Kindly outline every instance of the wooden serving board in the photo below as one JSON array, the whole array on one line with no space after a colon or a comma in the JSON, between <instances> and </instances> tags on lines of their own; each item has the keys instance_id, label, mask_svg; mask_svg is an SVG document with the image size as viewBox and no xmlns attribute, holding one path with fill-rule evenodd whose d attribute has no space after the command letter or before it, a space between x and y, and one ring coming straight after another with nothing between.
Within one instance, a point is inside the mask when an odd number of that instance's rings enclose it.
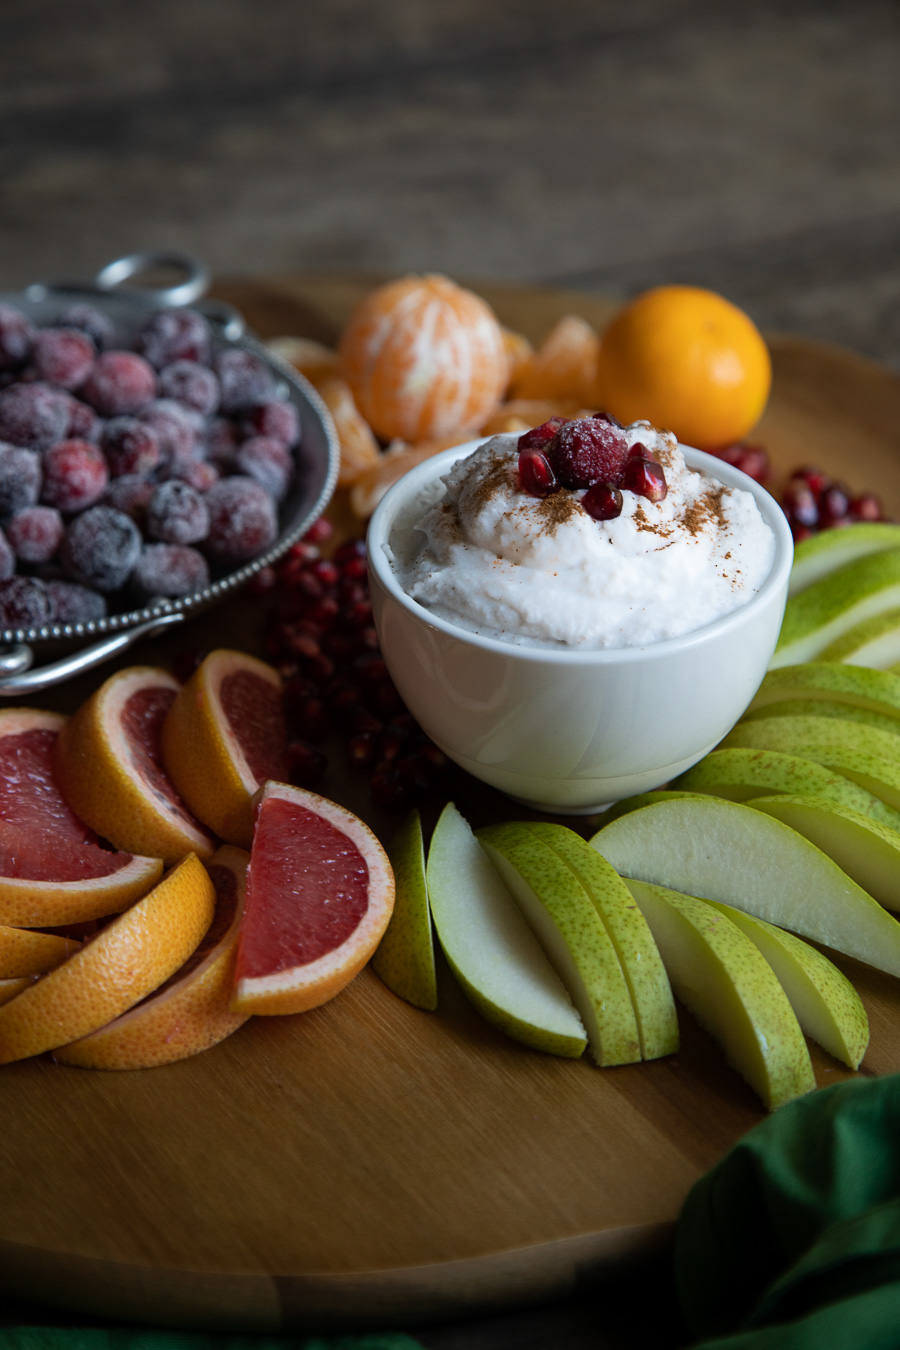
<instances>
[{"instance_id":1,"label":"wooden serving board","mask_svg":"<svg viewBox=\"0 0 900 1350\"><path fill-rule=\"evenodd\" d=\"M251 1020L228 1041L195 1059L145 1072L101 1073L62 1067L46 1057L0 1069L0 1289L8 1294L112 1316L172 1324L273 1329L289 1325L396 1325L565 1293L589 1276L665 1240L688 1189L763 1113L755 1097L688 1016L681 1015L682 1049L667 1060L609 1070L543 1056L506 1039L478 1018L442 968L439 1012L423 1014L397 999L367 970L332 1004L303 1016ZM860 358L793 338L772 337L776 388L758 435L781 469L809 461L880 493L892 515L900 517L900 379ZM238 305L264 337L293 332L331 341L366 281L291 278L219 285L218 295ZM596 297L488 286L481 288L504 321L538 341L554 318L572 309L601 325L612 308ZM849 961L845 963L868 1007L873 1038L862 1072L874 1075L900 1070L900 984ZM178 641L255 647L260 604L238 600L197 620ZM472 823L524 813L460 773L453 791ZM335 772L323 789L367 817L384 839L394 823L370 811L364 789ZM70 710L101 677L94 673L39 701ZM820 1087L851 1075L814 1046L813 1058ZM162 660L167 650L160 645L133 652L129 661Z\"/></svg>"}]
</instances>

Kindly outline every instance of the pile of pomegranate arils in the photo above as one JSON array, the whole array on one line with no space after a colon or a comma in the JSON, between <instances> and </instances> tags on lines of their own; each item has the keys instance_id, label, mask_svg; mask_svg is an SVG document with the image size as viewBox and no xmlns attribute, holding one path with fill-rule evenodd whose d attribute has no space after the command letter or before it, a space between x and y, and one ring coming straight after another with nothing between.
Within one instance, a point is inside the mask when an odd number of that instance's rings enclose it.
<instances>
[{"instance_id":1,"label":"pile of pomegranate arils","mask_svg":"<svg viewBox=\"0 0 900 1350\"><path fill-rule=\"evenodd\" d=\"M320 550L333 534L331 523L322 518L273 568L264 569L253 581L254 591L274 597L265 635L265 656L283 676L283 703L291 740L289 747L292 783L309 788L320 783L328 768L328 750L337 747L349 768L368 775L371 798L382 808L404 811L428 794L441 790L449 768L442 752L423 733L394 686L380 652L369 599L366 548L361 539L339 545L328 558Z\"/></svg>"},{"instance_id":2,"label":"pile of pomegranate arils","mask_svg":"<svg viewBox=\"0 0 900 1350\"><path fill-rule=\"evenodd\" d=\"M580 505L596 520L612 519L622 514L623 489L655 502L663 500L668 490L663 468L642 442L630 446L621 423L607 413L600 412L590 417L569 420L555 416L540 426L524 432L518 439L518 472L522 488L531 495L542 499L562 489L586 489Z\"/></svg>"},{"instance_id":3,"label":"pile of pomegranate arils","mask_svg":"<svg viewBox=\"0 0 900 1350\"><path fill-rule=\"evenodd\" d=\"M158 598L176 599L203 589L209 581L257 557L274 543L279 532L278 510L291 482L300 429L296 407L280 395L271 367L241 347L216 350L204 315L187 309L160 310L146 320L131 351L121 347L111 319L95 306L79 302L62 309L50 326L38 328L16 307L0 302L0 628L17 629L90 620Z\"/></svg>"}]
</instances>

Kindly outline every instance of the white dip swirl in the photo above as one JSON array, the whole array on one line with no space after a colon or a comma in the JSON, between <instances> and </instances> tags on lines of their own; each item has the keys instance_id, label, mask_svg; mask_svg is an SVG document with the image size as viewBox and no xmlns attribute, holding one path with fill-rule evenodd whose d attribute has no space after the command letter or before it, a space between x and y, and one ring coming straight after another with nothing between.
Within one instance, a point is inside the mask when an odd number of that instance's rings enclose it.
<instances>
[{"instance_id":1,"label":"white dip swirl","mask_svg":"<svg viewBox=\"0 0 900 1350\"><path fill-rule=\"evenodd\" d=\"M518 479L517 435L497 435L455 465L443 479L444 495L415 520L404 538L396 533L387 551L400 584L409 595L443 619L483 635L519 644L589 649L641 647L696 630L744 604L762 585L774 565L775 539L749 491L731 489L689 468L674 438L639 421L626 430L630 445L640 440L664 468L669 492L658 504L624 490L622 515L600 523L580 507L583 491L562 490L540 500L523 492Z\"/></svg>"}]
</instances>

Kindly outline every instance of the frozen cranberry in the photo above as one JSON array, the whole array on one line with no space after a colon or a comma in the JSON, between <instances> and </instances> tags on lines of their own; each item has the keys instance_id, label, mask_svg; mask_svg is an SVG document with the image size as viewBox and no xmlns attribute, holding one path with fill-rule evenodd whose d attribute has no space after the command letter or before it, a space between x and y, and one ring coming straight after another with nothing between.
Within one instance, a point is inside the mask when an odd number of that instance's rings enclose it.
<instances>
[{"instance_id":1,"label":"frozen cranberry","mask_svg":"<svg viewBox=\"0 0 900 1350\"><path fill-rule=\"evenodd\" d=\"M621 513L623 505L623 499L622 492L613 484L601 482L592 485L581 500L582 507L591 517L597 520L608 520L618 517Z\"/></svg>"},{"instance_id":2,"label":"frozen cranberry","mask_svg":"<svg viewBox=\"0 0 900 1350\"><path fill-rule=\"evenodd\" d=\"M157 485L151 480L139 475L127 474L112 480L104 497L104 503L130 516L138 521L143 521L147 507Z\"/></svg>"},{"instance_id":3,"label":"frozen cranberry","mask_svg":"<svg viewBox=\"0 0 900 1350\"><path fill-rule=\"evenodd\" d=\"M608 422L593 418L583 418L566 422L558 430L546 450L547 457L559 480L565 487L574 489L585 488L598 481L618 483L621 479L628 453L628 443L622 430Z\"/></svg>"},{"instance_id":4,"label":"frozen cranberry","mask_svg":"<svg viewBox=\"0 0 900 1350\"><path fill-rule=\"evenodd\" d=\"M158 382L160 396L177 402L207 417L215 412L219 405L220 395L218 379L211 369L195 361L179 360L161 370Z\"/></svg>"},{"instance_id":5,"label":"frozen cranberry","mask_svg":"<svg viewBox=\"0 0 900 1350\"><path fill-rule=\"evenodd\" d=\"M210 512L203 497L194 489L187 484L173 479L158 485L148 503L146 514L146 531L151 538L166 543L184 545L199 542L206 538L210 525Z\"/></svg>"},{"instance_id":6,"label":"frozen cranberry","mask_svg":"<svg viewBox=\"0 0 900 1350\"><path fill-rule=\"evenodd\" d=\"M874 493L864 493L850 500L849 513L854 520L867 521L879 521L884 519L883 508L880 500Z\"/></svg>"},{"instance_id":7,"label":"frozen cranberry","mask_svg":"<svg viewBox=\"0 0 900 1350\"><path fill-rule=\"evenodd\" d=\"M141 413L140 420L154 431L158 439L162 466L167 469L195 456L198 443L198 433L203 423L195 413L171 399L157 399Z\"/></svg>"},{"instance_id":8,"label":"frozen cranberry","mask_svg":"<svg viewBox=\"0 0 900 1350\"><path fill-rule=\"evenodd\" d=\"M268 436L249 437L239 448L236 459L238 471L256 480L277 500L281 500L288 490L293 464L290 451L283 442Z\"/></svg>"},{"instance_id":9,"label":"frozen cranberry","mask_svg":"<svg viewBox=\"0 0 900 1350\"><path fill-rule=\"evenodd\" d=\"M0 582L0 626L9 629L27 629L42 626L52 621L53 612L46 585L42 580L33 577L13 576Z\"/></svg>"},{"instance_id":10,"label":"frozen cranberry","mask_svg":"<svg viewBox=\"0 0 900 1350\"><path fill-rule=\"evenodd\" d=\"M16 571L16 555L11 541L1 528L0 530L0 580L5 580L13 576Z\"/></svg>"},{"instance_id":11,"label":"frozen cranberry","mask_svg":"<svg viewBox=\"0 0 900 1350\"><path fill-rule=\"evenodd\" d=\"M46 328L37 333L32 352L32 361L38 378L52 384L71 391L79 387L87 378L95 361L96 353L92 340L85 334L74 328Z\"/></svg>"},{"instance_id":12,"label":"frozen cranberry","mask_svg":"<svg viewBox=\"0 0 900 1350\"><path fill-rule=\"evenodd\" d=\"M98 592L80 584L53 578L46 583L47 592L52 606L54 621L61 623L79 623L96 621L106 616L107 610L107 603L104 597Z\"/></svg>"},{"instance_id":13,"label":"frozen cranberry","mask_svg":"<svg viewBox=\"0 0 900 1350\"><path fill-rule=\"evenodd\" d=\"M144 546L131 578L132 583L144 597L179 598L205 589L209 583L209 571L207 561L200 552L192 547L166 543L155 543Z\"/></svg>"},{"instance_id":14,"label":"frozen cranberry","mask_svg":"<svg viewBox=\"0 0 900 1350\"><path fill-rule=\"evenodd\" d=\"M211 334L208 321L196 311L187 309L168 309L157 312L146 322L138 338L138 348L150 363L158 370L182 360L205 363L209 361L211 345Z\"/></svg>"},{"instance_id":15,"label":"frozen cranberry","mask_svg":"<svg viewBox=\"0 0 900 1350\"><path fill-rule=\"evenodd\" d=\"M518 451L544 449L553 439L559 429L564 423L566 419L560 416L555 416L544 423L521 434L517 443Z\"/></svg>"},{"instance_id":16,"label":"frozen cranberry","mask_svg":"<svg viewBox=\"0 0 900 1350\"><path fill-rule=\"evenodd\" d=\"M518 472L522 489L531 496L543 498L557 491L560 486L545 454L538 449L528 448L519 451L518 460Z\"/></svg>"},{"instance_id":17,"label":"frozen cranberry","mask_svg":"<svg viewBox=\"0 0 900 1350\"><path fill-rule=\"evenodd\" d=\"M273 438L280 441L287 447L292 447L298 442L300 434L300 422L298 412L294 404L287 400L274 400L269 402L259 404L247 409L242 418L242 427L248 438L257 435Z\"/></svg>"},{"instance_id":18,"label":"frozen cranberry","mask_svg":"<svg viewBox=\"0 0 900 1350\"><path fill-rule=\"evenodd\" d=\"M135 474L145 476L151 473L158 466L161 456L158 436L151 426L136 418L124 416L109 420L103 428L100 443L112 477Z\"/></svg>"},{"instance_id":19,"label":"frozen cranberry","mask_svg":"<svg viewBox=\"0 0 900 1350\"><path fill-rule=\"evenodd\" d=\"M205 440L205 453L210 460L225 467L233 467L241 438L235 425L229 418L220 417L213 420L207 429Z\"/></svg>"},{"instance_id":20,"label":"frozen cranberry","mask_svg":"<svg viewBox=\"0 0 900 1350\"><path fill-rule=\"evenodd\" d=\"M102 416L111 417L138 413L154 399L157 378L151 366L138 354L126 351L113 350L102 353L97 359L81 391L83 398Z\"/></svg>"},{"instance_id":21,"label":"frozen cranberry","mask_svg":"<svg viewBox=\"0 0 900 1350\"><path fill-rule=\"evenodd\" d=\"M0 302L0 372L20 370L30 356L35 331L29 319L15 307L5 302Z\"/></svg>"},{"instance_id":22,"label":"frozen cranberry","mask_svg":"<svg viewBox=\"0 0 900 1350\"><path fill-rule=\"evenodd\" d=\"M61 559L71 577L85 585L105 593L116 591L125 583L137 562L141 551L141 535L131 517L106 505L92 507L76 517L67 527L60 550Z\"/></svg>"},{"instance_id":23,"label":"frozen cranberry","mask_svg":"<svg viewBox=\"0 0 900 1350\"><path fill-rule=\"evenodd\" d=\"M64 523L61 513L53 507L37 505L23 509L7 523L7 535L17 558L21 561L30 564L39 564L47 562L53 557L61 541L64 530Z\"/></svg>"},{"instance_id":24,"label":"frozen cranberry","mask_svg":"<svg viewBox=\"0 0 900 1350\"><path fill-rule=\"evenodd\" d=\"M222 480L211 488L205 499L210 512L210 524L206 547L211 556L222 562L243 562L258 556L275 542L278 532L277 512L272 497L253 479L239 475Z\"/></svg>"},{"instance_id":25,"label":"frozen cranberry","mask_svg":"<svg viewBox=\"0 0 900 1350\"><path fill-rule=\"evenodd\" d=\"M798 529L815 530L819 524L819 507L814 492L802 482L796 481L786 489L782 498L782 505L796 539Z\"/></svg>"},{"instance_id":26,"label":"frozen cranberry","mask_svg":"<svg viewBox=\"0 0 900 1350\"><path fill-rule=\"evenodd\" d=\"M274 397L274 379L270 369L261 358L250 352L237 348L230 348L218 353L214 360L214 366L219 378L221 389L221 410L227 414L234 414L245 410L256 404L270 402Z\"/></svg>"},{"instance_id":27,"label":"frozen cranberry","mask_svg":"<svg viewBox=\"0 0 900 1350\"><path fill-rule=\"evenodd\" d=\"M87 440L95 443L99 441L103 423L94 410L85 403L72 395L68 395L66 404L70 416L62 438Z\"/></svg>"},{"instance_id":28,"label":"frozen cranberry","mask_svg":"<svg viewBox=\"0 0 900 1350\"><path fill-rule=\"evenodd\" d=\"M91 339L97 352L102 351L114 345L116 336L113 322L103 313L95 307L84 303L74 303L61 311L56 317L54 326L79 330Z\"/></svg>"},{"instance_id":29,"label":"frozen cranberry","mask_svg":"<svg viewBox=\"0 0 900 1350\"><path fill-rule=\"evenodd\" d=\"M36 503L39 499L42 477L40 457L37 453L19 446L0 443L0 517L11 515Z\"/></svg>"},{"instance_id":30,"label":"frozen cranberry","mask_svg":"<svg viewBox=\"0 0 900 1350\"><path fill-rule=\"evenodd\" d=\"M87 441L69 440L59 442L43 452L41 463L43 478L41 502L67 513L79 511L97 502L106 490L109 476L106 460L98 447Z\"/></svg>"},{"instance_id":31,"label":"frozen cranberry","mask_svg":"<svg viewBox=\"0 0 900 1350\"><path fill-rule=\"evenodd\" d=\"M621 481L622 487L655 503L664 499L667 494L667 484L662 466L655 459L639 454L632 454L627 461Z\"/></svg>"},{"instance_id":32,"label":"frozen cranberry","mask_svg":"<svg viewBox=\"0 0 900 1350\"><path fill-rule=\"evenodd\" d=\"M69 396L63 391L54 389L42 382L28 383L19 382L0 391L0 441L42 450L63 437L69 421Z\"/></svg>"},{"instance_id":33,"label":"frozen cranberry","mask_svg":"<svg viewBox=\"0 0 900 1350\"><path fill-rule=\"evenodd\" d=\"M715 451L716 457L737 468L760 484L766 483L770 476L770 461L766 451L762 446L739 443L735 443Z\"/></svg>"}]
</instances>

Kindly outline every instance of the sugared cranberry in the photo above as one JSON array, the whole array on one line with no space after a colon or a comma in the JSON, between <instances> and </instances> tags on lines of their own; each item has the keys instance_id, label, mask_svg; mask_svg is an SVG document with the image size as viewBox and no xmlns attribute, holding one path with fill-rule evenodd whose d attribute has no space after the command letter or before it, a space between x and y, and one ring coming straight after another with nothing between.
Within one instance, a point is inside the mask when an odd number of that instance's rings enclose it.
<instances>
[{"instance_id":1,"label":"sugared cranberry","mask_svg":"<svg viewBox=\"0 0 900 1350\"><path fill-rule=\"evenodd\" d=\"M206 546L211 556L222 562L244 562L258 556L273 544L278 534L278 522L275 504L271 496L255 480L239 475L221 480L211 488L205 498L209 511L210 523Z\"/></svg>"},{"instance_id":2,"label":"sugared cranberry","mask_svg":"<svg viewBox=\"0 0 900 1350\"><path fill-rule=\"evenodd\" d=\"M274 395L274 379L270 369L256 354L237 348L229 348L218 353L214 360L214 367L219 378L221 389L221 410L227 414L240 413L256 404L270 402Z\"/></svg>"},{"instance_id":3,"label":"sugared cranberry","mask_svg":"<svg viewBox=\"0 0 900 1350\"><path fill-rule=\"evenodd\" d=\"M88 441L68 440L59 442L43 452L41 463L43 475L41 502L66 513L81 511L99 501L107 487L109 476L106 460L98 447Z\"/></svg>"},{"instance_id":4,"label":"sugared cranberry","mask_svg":"<svg viewBox=\"0 0 900 1350\"><path fill-rule=\"evenodd\" d=\"M138 561L142 545L140 532L130 517L107 506L93 506L73 519L67 528L60 550L60 556L70 576L87 586L105 593L116 591L125 583Z\"/></svg>"},{"instance_id":5,"label":"sugared cranberry","mask_svg":"<svg viewBox=\"0 0 900 1350\"><path fill-rule=\"evenodd\" d=\"M532 450L542 450L551 442L559 429L564 423L566 419L560 416L555 416L539 426L530 429L521 434L516 444L519 451Z\"/></svg>"},{"instance_id":6,"label":"sugared cranberry","mask_svg":"<svg viewBox=\"0 0 900 1350\"><path fill-rule=\"evenodd\" d=\"M115 328L113 322L104 314L93 306L83 303L75 303L61 310L56 317L54 327L75 329L87 335L93 343L96 352L100 352L112 346L115 341Z\"/></svg>"},{"instance_id":7,"label":"sugared cranberry","mask_svg":"<svg viewBox=\"0 0 900 1350\"><path fill-rule=\"evenodd\" d=\"M819 526L819 509L815 495L809 487L798 481L786 489L783 495L782 505L796 539L798 528L814 530Z\"/></svg>"},{"instance_id":8,"label":"sugared cranberry","mask_svg":"<svg viewBox=\"0 0 900 1350\"><path fill-rule=\"evenodd\" d=\"M159 443L161 466L167 471L196 457L202 421L195 413L171 399L157 399L141 412L140 420L154 431Z\"/></svg>"},{"instance_id":9,"label":"sugared cranberry","mask_svg":"<svg viewBox=\"0 0 900 1350\"><path fill-rule=\"evenodd\" d=\"M4 580L13 576L16 571L16 556L12 542L0 528L0 579Z\"/></svg>"},{"instance_id":10,"label":"sugared cranberry","mask_svg":"<svg viewBox=\"0 0 900 1350\"><path fill-rule=\"evenodd\" d=\"M45 583L53 614L54 621L61 623L78 623L95 621L107 616L107 603L104 597L98 592L80 584L59 579L53 579Z\"/></svg>"},{"instance_id":11,"label":"sugared cranberry","mask_svg":"<svg viewBox=\"0 0 900 1350\"><path fill-rule=\"evenodd\" d=\"M149 475L158 465L161 459L159 440L153 428L135 417L123 417L113 418L105 424L102 431L100 443L112 477L135 474L141 476Z\"/></svg>"},{"instance_id":12,"label":"sugared cranberry","mask_svg":"<svg viewBox=\"0 0 900 1350\"><path fill-rule=\"evenodd\" d=\"M623 503L622 492L613 484L601 482L593 485L586 491L581 501L582 508L593 518L602 521L616 518L621 514Z\"/></svg>"},{"instance_id":13,"label":"sugared cranberry","mask_svg":"<svg viewBox=\"0 0 900 1350\"><path fill-rule=\"evenodd\" d=\"M221 478L221 472L215 465L203 460L189 460L176 463L172 468L172 477L187 484L200 494L206 494Z\"/></svg>"},{"instance_id":14,"label":"sugared cranberry","mask_svg":"<svg viewBox=\"0 0 900 1350\"><path fill-rule=\"evenodd\" d=\"M133 352L112 350L103 353L97 358L81 391L83 397L101 416L108 417L136 414L149 405L155 396L156 378L153 368L139 355Z\"/></svg>"},{"instance_id":15,"label":"sugared cranberry","mask_svg":"<svg viewBox=\"0 0 900 1350\"><path fill-rule=\"evenodd\" d=\"M0 392L0 441L39 450L43 450L64 436L70 417L68 395L41 382L13 384Z\"/></svg>"},{"instance_id":16,"label":"sugared cranberry","mask_svg":"<svg viewBox=\"0 0 900 1350\"><path fill-rule=\"evenodd\" d=\"M38 502L42 479L40 456L33 451L19 446L0 443L0 517L9 516Z\"/></svg>"},{"instance_id":17,"label":"sugared cranberry","mask_svg":"<svg viewBox=\"0 0 900 1350\"><path fill-rule=\"evenodd\" d=\"M236 465L239 472L257 480L278 502L284 497L289 485L293 464L291 452L282 441L269 436L257 435L249 438L239 447L236 458Z\"/></svg>"},{"instance_id":18,"label":"sugared cranberry","mask_svg":"<svg viewBox=\"0 0 900 1350\"><path fill-rule=\"evenodd\" d=\"M162 398L173 400L204 416L210 416L219 407L220 395L218 380L215 374L210 368L195 361L180 360L160 370L158 383L159 393Z\"/></svg>"},{"instance_id":19,"label":"sugared cranberry","mask_svg":"<svg viewBox=\"0 0 900 1350\"><path fill-rule=\"evenodd\" d=\"M626 463L621 482L623 488L655 503L661 501L666 497L668 489L663 467L655 460L640 454L632 454Z\"/></svg>"},{"instance_id":20,"label":"sugared cranberry","mask_svg":"<svg viewBox=\"0 0 900 1350\"><path fill-rule=\"evenodd\" d=\"M740 443L735 443L715 451L716 457L744 472L755 481L762 484L769 480L771 469L768 455L763 446Z\"/></svg>"},{"instance_id":21,"label":"sugared cranberry","mask_svg":"<svg viewBox=\"0 0 900 1350\"><path fill-rule=\"evenodd\" d=\"M142 522L145 516L147 506L156 488L156 483L140 475L128 474L111 480L104 498L104 503Z\"/></svg>"},{"instance_id":22,"label":"sugared cranberry","mask_svg":"<svg viewBox=\"0 0 900 1350\"><path fill-rule=\"evenodd\" d=\"M539 498L543 498L557 491L560 485L546 455L537 449L527 448L519 451L518 460L519 479L523 490L530 495Z\"/></svg>"},{"instance_id":23,"label":"sugared cranberry","mask_svg":"<svg viewBox=\"0 0 900 1350\"><path fill-rule=\"evenodd\" d=\"M132 583L144 597L177 598L193 594L206 588L209 583L209 569L206 560L200 552L192 547L166 543L157 543L144 546L131 577Z\"/></svg>"},{"instance_id":24,"label":"sugared cranberry","mask_svg":"<svg viewBox=\"0 0 900 1350\"><path fill-rule=\"evenodd\" d=\"M0 302L0 372L17 371L25 364L31 352L35 331L29 319L15 307L5 302Z\"/></svg>"},{"instance_id":25,"label":"sugared cranberry","mask_svg":"<svg viewBox=\"0 0 900 1350\"><path fill-rule=\"evenodd\" d=\"M84 402L70 394L67 401L69 414L68 421L64 434L64 439L74 439L87 440L95 443L99 442L103 424L97 413Z\"/></svg>"},{"instance_id":26,"label":"sugared cranberry","mask_svg":"<svg viewBox=\"0 0 900 1350\"><path fill-rule=\"evenodd\" d=\"M205 435L205 453L210 460L225 467L233 467L240 441L239 433L233 421L228 418L216 418L210 423Z\"/></svg>"},{"instance_id":27,"label":"sugared cranberry","mask_svg":"<svg viewBox=\"0 0 900 1350\"><path fill-rule=\"evenodd\" d=\"M146 532L153 539L165 543L185 545L199 542L205 539L210 529L210 512L203 497L187 484L176 480L168 480L156 488L147 506L146 515Z\"/></svg>"},{"instance_id":28,"label":"sugared cranberry","mask_svg":"<svg viewBox=\"0 0 900 1350\"><path fill-rule=\"evenodd\" d=\"M35 338L32 353L32 360L35 371L39 379L70 391L78 388L87 378L95 361L96 351L93 342L87 335L75 328L47 328L40 331Z\"/></svg>"},{"instance_id":29,"label":"sugared cranberry","mask_svg":"<svg viewBox=\"0 0 900 1350\"><path fill-rule=\"evenodd\" d=\"M563 423L546 449L547 458L558 479L565 487L573 489L585 488L598 481L617 483L621 481L628 453L628 442L622 430L608 422L593 418L582 418Z\"/></svg>"},{"instance_id":30,"label":"sugared cranberry","mask_svg":"<svg viewBox=\"0 0 900 1350\"><path fill-rule=\"evenodd\" d=\"M30 564L39 564L51 561L61 541L64 530L64 523L61 513L53 507L37 505L25 508L8 521L6 529L8 538L16 557L21 561Z\"/></svg>"},{"instance_id":31,"label":"sugared cranberry","mask_svg":"<svg viewBox=\"0 0 900 1350\"><path fill-rule=\"evenodd\" d=\"M300 424L298 411L294 404L287 400L272 400L249 408L242 414L242 425L245 435L270 437L280 441L289 448L298 442L300 434Z\"/></svg>"},{"instance_id":32,"label":"sugared cranberry","mask_svg":"<svg viewBox=\"0 0 900 1350\"><path fill-rule=\"evenodd\" d=\"M0 627L8 629L26 629L43 626L53 620L53 611L46 584L36 577L13 576L0 582Z\"/></svg>"},{"instance_id":33,"label":"sugared cranberry","mask_svg":"<svg viewBox=\"0 0 900 1350\"><path fill-rule=\"evenodd\" d=\"M211 334L209 325L204 316L190 309L165 309L155 314L146 322L138 338L138 348L157 371L180 360L204 363L209 361L211 345Z\"/></svg>"},{"instance_id":34,"label":"sugared cranberry","mask_svg":"<svg viewBox=\"0 0 900 1350\"><path fill-rule=\"evenodd\" d=\"M334 527L330 521L323 516L313 523L303 537L303 542L310 544L320 544L331 538L334 533ZM366 546L364 540L355 540L344 544L335 551L335 562L342 562L350 556L366 557Z\"/></svg>"}]
</instances>

